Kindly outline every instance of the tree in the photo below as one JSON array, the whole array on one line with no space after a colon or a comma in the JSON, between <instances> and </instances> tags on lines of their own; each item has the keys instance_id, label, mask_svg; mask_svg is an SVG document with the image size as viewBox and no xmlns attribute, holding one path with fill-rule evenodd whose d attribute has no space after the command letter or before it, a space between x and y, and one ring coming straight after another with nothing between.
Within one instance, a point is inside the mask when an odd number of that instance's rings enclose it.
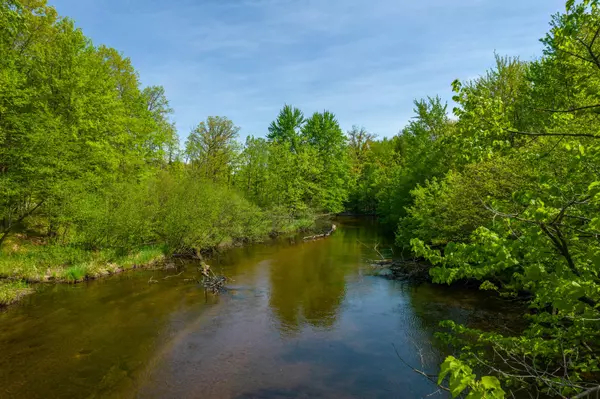
<instances>
[{"instance_id":1,"label":"tree","mask_svg":"<svg viewBox=\"0 0 600 399\"><path fill-rule=\"evenodd\" d=\"M239 157L239 168L236 173L236 187L257 204L264 207L268 206L271 200L266 195L269 189L268 173L270 150L269 144L265 139L248 136L244 148Z\"/></svg>"},{"instance_id":2,"label":"tree","mask_svg":"<svg viewBox=\"0 0 600 399\"><path fill-rule=\"evenodd\" d=\"M365 128L354 125L351 130L347 132L350 169L350 184L348 198L346 205L346 209L356 212L373 213L376 207L374 196L372 192L372 185L370 181L371 174L374 165L370 162L370 154L376 138L376 135L368 132Z\"/></svg>"},{"instance_id":3,"label":"tree","mask_svg":"<svg viewBox=\"0 0 600 399\"><path fill-rule=\"evenodd\" d=\"M523 62L516 58L503 57L496 55L496 65L482 76L474 80L464 83L457 81L453 82L453 89L456 94L453 98L458 105L453 111L458 118L456 129L460 134L449 144L453 146L454 157L457 162L466 163L485 159L496 153L501 154L506 153L512 147L519 146L528 141L514 132L538 122L538 118L532 105L530 96L532 88L530 77L530 63Z\"/></svg>"},{"instance_id":4,"label":"tree","mask_svg":"<svg viewBox=\"0 0 600 399\"><path fill-rule=\"evenodd\" d=\"M173 112L162 86L148 86L142 91L142 95L147 106L147 111L149 112L154 123L154 132L147 144L150 152L161 156L156 162L166 161L170 164L176 160L179 156L178 152L179 142L176 130L174 124L169 119Z\"/></svg>"},{"instance_id":5,"label":"tree","mask_svg":"<svg viewBox=\"0 0 600 399\"><path fill-rule=\"evenodd\" d=\"M301 129L305 121L304 114L298 109L286 104L280 112L276 120L272 122L269 128L269 132L267 136L269 140L279 143L289 143L291 151L297 151L299 146L301 145L300 135Z\"/></svg>"},{"instance_id":6,"label":"tree","mask_svg":"<svg viewBox=\"0 0 600 399\"><path fill-rule=\"evenodd\" d=\"M390 228L395 229L401 217L406 216L406 208L412 204L413 199L409 193L416 185L423 184L429 179L442 176L450 169L453 153L448 151L455 125L449 118L447 114L447 107L438 97L415 101L415 116L396 138L394 142L394 150L397 160L386 174L389 180L387 184L383 183L378 195L378 211L384 223Z\"/></svg>"},{"instance_id":7,"label":"tree","mask_svg":"<svg viewBox=\"0 0 600 399\"><path fill-rule=\"evenodd\" d=\"M172 138L174 131L167 129L161 115L152 115L147 98L141 91L138 76L129 60L113 49L102 46L95 47L69 19L59 17L55 10L41 1L0 1L0 50L2 54L0 62L0 188L0 242L18 225L24 225L28 217L35 213L46 216L49 224L47 234L53 235L59 222L65 226L73 221L63 207L81 192L100 192L113 183L126 179L137 179L148 171L151 164L164 161L163 149L168 138Z\"/></svg>"},{"instance_id":8,"label":"tree","mask_svg":"<svg viewBox=\"0 0 600 399\"><path fill-rule=\"evenodd\" d=\"M315 112L306 122L302 128L302 137L304 142L315 150L317 155L314 160L320 167L320 173L313 177L319 188L314 205L319 208L332 212L341 212L348 196L349 162L345 137L334 114L328 111L321 113Z\"/></svg>"},{"instance_id":9,"label":"tree","mask_svg":"<svg viewBox=\"0 0 600 399\"><path fill-rule=\"evenodd\" d=\"M370 150L371 146L377 135L369 132L363 127L359 127L354 125L351 130L347 132L349 147L353 161L353 165L359 169L364 162L366 157L366 153Z\"/></svg>"},{"instance_id":10,"label":"tree","mask_svg":"<svg viewBox=\"0 0 600 399\"><path fill-rule=\"evenodd\" d=\"M229 182L232 172L233 162L238 150L236 139L238 138L239 127L235 126L233 122L226 117L214 116L209 116L207 120L200 123L190 134L187 140L185 152L188 161L200 174L204 178L217 182Z\"/></svg>"},{"instance_id":11,"label":"tree","mask_svg":"<svg viewBox=\"0 0 600 399\"><path fill-rule=\"evenodd\" d=\"M434 282L448 284L463 280L479 280L481 289L493 290L506 297L527 296L531 312L526 330L516 336L482 332L449 322L444 324L451 332L441 336L461 352L461 364L482 368L497 376L507 388L522 388L554 397L571 397L596 385L599 371L600 313L600 217L600 144L598 140L600 91L600 11L597 1L567 1L567 12L554 17L551 30L545 39L544 56L530 65L499 65L497 72L468 87L455 82L460 104L454 151L461 155L460 171L447 174L441 183L433 181L412 191L417 198L410 212L411 224L403 226L405 236L414 233L411 243L414 253L430 261L434 266L430 272ZM472 233L467 237L456 233L457 226ZM488 354L502 361L498 367ZM451 228L439 225L451 223Z\"/></svg>"}]
</instances>

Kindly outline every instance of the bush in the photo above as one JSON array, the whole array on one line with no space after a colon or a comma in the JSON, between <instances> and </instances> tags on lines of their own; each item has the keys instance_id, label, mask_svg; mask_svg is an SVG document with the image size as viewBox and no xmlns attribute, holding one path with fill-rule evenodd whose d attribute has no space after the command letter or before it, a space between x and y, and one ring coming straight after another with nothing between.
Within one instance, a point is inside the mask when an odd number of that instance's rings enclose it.
<instances>
[{"instance_id":1,"label":"bush","mask_svg":"<svg viewBox=\"0 0 600 399\"><path fill-rule=\"evenodd\" d=\"M229 188L199 178L192 172L186 173L162 172L136 184L117 184L95 194L86 194L70 201L71 225L73 231L70 236L70 243L88 249L112 248L122 254L148 246L162 246L167 253L190 249L200 250L238 241L253 241L265 236L272 230L280 228L279 223L272 223L268 214Z\"/></svg>"}]
</instances>

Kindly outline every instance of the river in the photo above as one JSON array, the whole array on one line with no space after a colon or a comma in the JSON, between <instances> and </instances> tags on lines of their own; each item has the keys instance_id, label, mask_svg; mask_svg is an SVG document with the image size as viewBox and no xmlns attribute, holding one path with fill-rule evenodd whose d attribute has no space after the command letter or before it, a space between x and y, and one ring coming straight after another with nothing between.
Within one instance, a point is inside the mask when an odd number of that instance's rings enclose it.
<instances>
[{"instance_id":1,"label":"river","mask_svg":"<svg viewBox=\"0 0 600 399\"><path fill-rule=\"evenodd\" d=\"M0 398L390 398L421 398L435 392L437 387L399 361L394 347L405 361L434 374L447 349L433 338L440 320L451 319L484 329L501 329L515 319L515 312L506 310L505 304L480 292L425 284L415 285L373 276L367 261L379 257L372 247L379 242L379 248L389 248L376 222L369 219L339 218L337 231L329 238L311 242L288 239L233 249L209 261L214 270L229 276L228 291L218 296L207 294L197 284L184 280L196 274L194 265L187 265L184 271L135 271L82 284L46 286L20 304L0 312ZM159 283L149 284L150 277ZM429 397L446 397L439 393Z\"/></svg>"}]
</instances>

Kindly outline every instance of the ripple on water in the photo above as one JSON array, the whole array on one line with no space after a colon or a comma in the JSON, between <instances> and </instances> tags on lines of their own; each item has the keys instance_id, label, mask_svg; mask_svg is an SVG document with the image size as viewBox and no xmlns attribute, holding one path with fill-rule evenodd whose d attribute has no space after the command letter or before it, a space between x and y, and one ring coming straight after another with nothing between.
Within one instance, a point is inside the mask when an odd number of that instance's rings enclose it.
<instances>
[{"instance_id":1,"label":"ripple on water","mask_svg":"<svg viewBox=\"0 0 600 399\"><path fill-rule=\"evenodd\" d=\"M0 315L0 397L33 398L63 397L216 398L286 398L295 397L364 398L413 398L425 396L435 391L434 386L403 365L397 358L396 351L408 362L434 373L446 350L433 339L439 320L450 318L484 328L495 328L515 321L512 314L484 295L428 285L415 286L364 274L365 260L378 257L369 246L378 241L384 247L385 241L372 221L345 218L336 222L339 228L330 238L313 242L283 241L231 250L219 258L218 268L232 280L228 291L219 297L206 294L195 284L184 281L195 273L193 266L180 277L164 280L166 273L141 271L79 285L48 287ZM146 283L151 275L160 283L150 285Z\"/></svg>"}]
</instances>

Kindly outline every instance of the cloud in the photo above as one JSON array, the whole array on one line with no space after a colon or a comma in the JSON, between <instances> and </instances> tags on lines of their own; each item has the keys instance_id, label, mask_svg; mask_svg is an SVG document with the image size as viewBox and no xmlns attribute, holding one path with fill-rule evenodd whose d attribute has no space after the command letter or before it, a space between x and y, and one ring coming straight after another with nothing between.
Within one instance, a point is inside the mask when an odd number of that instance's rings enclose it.
<instances>
[{"instance_id":1,"label":"cloud","mask_svg":"<svg viewBox=\"0 0 600 399\"><path fill-rule=\"evenodd\" d=\"M507 0L500 2L485 0L467 0L459 2L440 0L405 1L393 0L183 0L168 2L133 0L123 1L55 0L60 13L73 17L95 41L115 47L131 57L145 84L163 84L171 101L180 134L184 139L191 127L210 115L226 115L243 128L241 133L263 135L283 103L291 103L309 113L326 108L336 113L343 127L348 128L353 124L363 125L383 136L396 134L411 117L413 99L438 94L450 99L449 83L456 78L468 78L482 73L493 64L493 53L520 55L527 60L540 53L541 46L537 40L545 33L551 14L563 8L563 0Z\"/></svg>"}]
</instances>

